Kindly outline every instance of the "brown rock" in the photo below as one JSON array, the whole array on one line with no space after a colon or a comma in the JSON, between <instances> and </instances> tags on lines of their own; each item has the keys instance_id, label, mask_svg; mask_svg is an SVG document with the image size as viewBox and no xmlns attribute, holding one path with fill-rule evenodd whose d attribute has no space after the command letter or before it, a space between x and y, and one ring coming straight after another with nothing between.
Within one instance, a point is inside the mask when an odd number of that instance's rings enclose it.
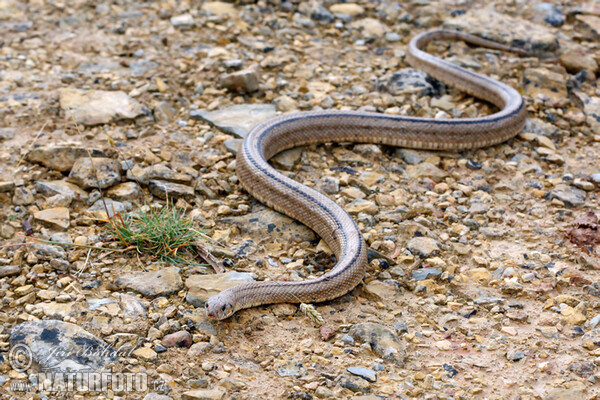
<instances>
[{"instance_id":1,"label":"brown rock","mask_svg":"<svg viewBox=\"0 0 600 400\"><path fill-rule=\"evenodd\" d=\"M164 336L161 342L163 346L168 348L175 347L182 347L189 348L193 343L192 337L190 333L186 331L180 331Z\"/></svg>"}]
</instances>

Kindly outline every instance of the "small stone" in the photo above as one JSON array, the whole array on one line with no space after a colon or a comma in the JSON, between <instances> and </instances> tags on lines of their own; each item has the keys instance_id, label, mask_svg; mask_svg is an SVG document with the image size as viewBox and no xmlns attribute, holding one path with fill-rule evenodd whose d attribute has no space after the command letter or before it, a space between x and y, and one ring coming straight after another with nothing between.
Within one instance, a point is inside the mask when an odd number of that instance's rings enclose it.
<instances>
[{"instance_id":1,"label":"small stone","mask_svg":"<svg viewBox=\"0 0 600 400\"><path fill-rule=\"evenodd\" d=\"M377 19L371 18L365 18L351 23L351 26L361 30L364 37L369 38L380 38L384 36L387 31L387 26Z\"/></svg>"},{"instance_id":2,"label":"small stone","mask_svg":"<svg viewBox=\"0 0 600 400\"><path fill-rule=\"evenodd\" d=\"M24 187L20 186L20 187L15 188L14 194L12 200L13 205L28 205L34 203L34 197L32 191Z\"/></svg>"},{"instance_id":3,"label":"small stone","mask_svg":"<svg viewBox=\"0 0 600 400\"><path fill-rule=\"evenodd\" d=\"M290 97L286 95L283 95L273 100L273 103L276 107L277 111L284 112L289 112L294 111L298 109L298 102Z\"/></svg>"},{"instance_id":4,"label":"small stone","mask_svg":"<svg viewBox=\"0 0 600 400\"><path fill-rule=\"evenodd\" d=\"M155 297L165 295L169 295L183 289L183 282L179 273L179 268L174 267L170 267L158 271L129 273L122 276L115 281L115 285L121 288L127 288L138 292L147 297Z\"/></svg>"},{"instance_id":5,"label":"small stone","mask_svg":"<svg viewBox=\"0 0 600 400\"><path fill-rule=\"evenodd\" d=\"M406 171L409 177L414 178L425 178L423 177L431 178L433 181L438 182L447 176L448 174L444 171L434 165L427 162L422 162L422 163L414 165L407 166Z\"/></svg>"},{"instance_id":6,"label":"small stone","mask_svg":"<svg viewBox=\"0 0 600 400\"><path fill-rule=\"evenodd\" d=\"M238 105L214 111L197 110L190 112L190 118L207 122L224 133L231 134L239 138L244 138L249 131L256 125L261 122L273 117L277 114L274 106L269 104L249 104L247 105Z\"/></svg>"},{"instance_id":7,"label":"small stone","mask_svg":"<svg viewBox=\"0 0 600 400\"><path fill-rule=\"evenodd\" d=\"M85 157L77 160L74 164L69 176L69 181L76 184L81 187L86 188L97 188L104 189L114 185L121 181L121 166L118 161L108 158L91 158Z\"/></svg>"},{"instance_id":8,"label":"small stone","mask_svg":"<svg viewBox=\"0 0 600 400\"><path fill-rule=\"evenodd\" d=\"M439 254L440 250L437 242L435 239L427 237L415 237L408 242L406 247L411 253L416 254L424 258L428 258L433 256Z\"/></svg>"},{"instance_id":9,"label":"small stone","mask_svg":"<svg viewBox=\"0 0 600 400\"><path fill-rule=\"evenodd\" d=\"M519 361L525 357L524 353L521 351L509 350L506 355L506 358L510 361L516 362Z\"/></svg>"},{"instance_id":10,"label":"small stone","mask_svg":"<svg viewBox=\"0 0 600 400\"><path fill-rule=\"evenodd\" d=\"M137 182L124 182L110 188L106 193L107 197L121 202L124 201L128 201L139 200L142 195L142 190Z\"/></svg>"},{"instance_id":11,"label":"small stone","mask_svg":"<svg viewBox=\"0 0 600 400\"><path fill-rule=\"evenodd\" d=\"M586 200L586 192L579 189L577 189L565 184L558 184L554 189L549 192L547 196L549 200L555 199L559 200L569 207L580 207L584 205Z\"/></svg>"},{"instance_id":12,"label":"small stone","mask_svg":"<svg viewBox=\"0 0 600 400\"><path fill-rule=\"evenodd\" d=\"M69 209L65 207L58 207L39 211L34 213L34 219L48 226L64 230L68 229L70 224L70 220Z\"/></svg>"},{"instance_id":13,"label":"small stone","mask_svg":"<svg viewBox=\"0 0 600 400\"><path fill-rule=\"evenodd\" d=\"M302 154L303 148L297 147L291 149L283 151L272 158L271 160L272 164L278 168L286 170L292 170L295 165L300 161Z\"/></svg>"},{"instance_id":14,"label":"small stone","mask_svg":"<svg viewBox=\"0 0 600 400\"><path fill-rule=\"evenodd\" d=\"M591 81L595 80L595 71L598 70L598 65L595 59L582 48L571 48L560 55L559 61L570 73L577 73L582 70L586 71L588 77Z\"/></svg>"},{"instance_id":15,"label":"small stone","mask_svg":"<svg viewBox=\"0 0 600 400\"><path fill-rule=\"evenodd\" d=\"M40 193L48 195L59 195L68 197L77 200L83 200L87 199L88 195L86 191L82 189L78 186L72 183L60 180L54 181L39 181L35 182L36 190Z\"/></svg>"},{"instance_id":16,"label":"small stone","mask_svg":"<svg viewBox=\"0 0 600 400\"><path fill-rule=\"evenodd\" d=\"M346 211L351 214L366 213L364 214L374 215L378 213L379 207L373 202L369 200L365 200L363 199L357 198L347 205L345 208Z\"/></svg>"},{"instance_id":17,"label":"small stone","mask_svg":"<svg viewBox=\"0 0 600 400\"><path fill-rule=\"evenodd\" d=\"M0 266L0 278L3 278L8 276L19 275L21 272L21 266L17 265L7 265L5 266Z\"/></svg>"},{"instance_id":18,"label":"small stone","mask_svg":"<svg viewBox=\"0 0 600 400\"><path fill-rule=\"evenodd\" d=\"M369 382L364 379L354 376L342 375L339 380L339 384L340 386L349 390L353 392L367 392L370 388Z\"/></svg>"},{"instance_id":19,"label":"small stone","mask_svg":"<svg viewBox=\"0 0 600 400\"><path fill-rule=\"evenodd\" d=\"M441 273L438 269L432 268L421 268L423 269L419 269L412 271L410 275L412 279L413 279L417 281L423 281L427 279L432 279L440 275L441 275Z\"/></svg>"},{"instance_id":20,"label":"small stone","mask_svg":"<svg viewBox=\"0 0 600 400\"><path fill-rule=\"evenodd\" d=\"M195 26L195 22L193 16L189 14L183 14L181 15L175 16L170 19L171 24L175 27L182 29L190 29Z\"/></svg>"},{"instance_id":21,"label":"small stone","mask_svg":"<svg viewBox=\"0 0 600 400\"><path fill-rule=\"evenodd\" d=\"M533 6L534 14L534 22L542 21L552 26L557 27L562 26L564 22L564 18L559 10L555 6L550 3L543 2L537 4Z\"/></svg>"},{"instance_id":22,"label":"small stone","mask_svg":"<svg viewBox=\"0 0 600 400\"><path fill-rule=\"evenodd\" d=\"M59 95L60 105L69 119L73 118L75 122L85 125L93 125L109 123L124 119L133 119L143 114L148 113L145 107L122 91L80 90L68 88L60 90Z\"/></svg>"},{"instance_id":23,"label":"small stone","mask_svg":"<svg viewBox=\"0 0 600 400\"><path fill-rule=\"evenodd\" d=\"M350 336L351 335L345 334L340 338L341 342L348 346L354 346L355 341L353 340L355 339Z\"/></svg>"},{"instance_id":24,"label":"small stone","mask_svg":"<svg viewBox=\"0 0 600 400\"><path fill-rule=\"evenodd\" d=\"M525 90L531 97L536 98L541 95L551 99L558 100L563 99L567 97L567 91L566 80L563 75L545 68L528 68L523 73L523 78Z\"/></svg>"},{"instance_id":25,"label":"small stone","mask_svg":"<svg viewBox=\"0 0 600 400\"><path fill-rule=\"evenodd\" d=\"M148 347L141 347L133 351L133 355L145 361L153 361L158 359L158 354L152 349Z\"/></svg>"},{"instance_id":26,"label":"small stone","mask_svg":"<svg viewBox=\"0 0 600 400\"><path fill-rule=\"evenodd\" d=\"M237 11L234 5L229 3L217 1L212 1L208 2L204 2L201 7L201 10L210 14L218 16L232 16L237 15Z\"/></svg>"},{"instance_id":27,"label":"small stone","mask_svg":"<svg viewBox=\"0 0 600 400\"><path fill-rule=\"evenodd\" d=\"M569 366L569 370L581 377L588 377L594 374L596 367L596 365L588 361L573 361Z\"/></svg>"},{"instance_id":28,"label":"small stone","mask_svg":"<svg viewBox=\"0 0 600 400\"><path fill-rule=\"evenodd\" d=\"M334 14L345 14L350 15L354 17L361 15L365 13L365 9L361 6L357 4L351 3L340 3L332 5L328 9Z\"/></svg>"},{"instance_id":29,"label":"small stone","mask_svg":"<svg viewBox=\"0 0 600 400\"><path fill-rule=\"evenodd\" d=\"M249 93L257 91L259 88L259 75L256 65L245 69L228 74L225 74L220 77L220 85L221 85L230 91L244 93Z\"/></svg>"},{"instance_id":30,"label":"small stone","mask_svg":"<svg viewBox=\"0 0 600 400\"><path fill-rule=\"evenodd\" d=\"M349 367L348 366L347 371L354 375L357 375L370 382L376 382L377 380L377 374L373 371L369 369L360 367Z\"/></svg>"},{"instance_id":31,"label":"small stone","mask_svg":"<svg viewBox=\"0 0 600 400\"><path fill-rule=\"evenodd\" d=\"M157 103L153 111L154 117L157 123L162 124L166 124L174 120L176 115L176 111L165 101L160 101L162 102Z\"/></svg>"},{"instance_id":32,"label":"small stone","mask_svg":"<svg viewBox=\"0 0 600 400\"><path fill-rule=\"evenodd\" d=\"M203 307L205 302L211 297L230 287L241 284L255 281L255 275L248 273L244 273L231 271L226 273L205 275L192 275L185 281L185 285L189 290L185 300L197 307Z\"/></svg>"},{"instance_id":33,"label":"small stone","mask_svg":"<svg viewBox=\"0 0 600 400\"><path fill-rule=\"evenodd\" d=\"M105 199L99 199L95 201L93 205L87 209L87 213L88 212L94 215L98 218L102 218L105 219L113 216L117 213L123 213L131 209L131 204L121 203L107 198Z\"/></svg>"},{"instance_id":34,"label":"small stone","mask_svg":"<svg viewBox=\"0 0 600 400\"><path fill-rule=\"evenodd\" d=\"M0 128L0 141L13 139L17 131L13 128Z\"/></svg>"},{"instance_id":35,"label":"small stone","mask_svg":"<svg viewBox=\"0 0 600 400\"><path fill-rule=\"evenodd\" d=\"M394 96L404 94L415 94L427 96L434 96L439 94L441 84L422 71L417 69L407 68L396 72L379 80L375 83L375 87L378 91L389 93Z\"/></svg>"},{"instance_id":36,"label":"small stone","mask_svg":"<svg viewBox=\"0 0 600 400\"><path fill-rule=\"evenodd\" d=\"M395 333L390 329L381 325L373 323L363 323L352 326L348 334L356 340L369 344L372 351L386 361L396 363L401 363L405 356L404 349Z\"/></svg>"},{"instance_id":37,"label":"small stone","mask_svg":"<svg viewBox=\"0 0 600 400\"><path fill-rule=\"evenodd\" d=\"M174 198L193 199L195 198L195 193L194 188L189 186L171 182L158 180L150 180L148 188L152 194L162 199L170 199Z\"/></svg>"},{"instance_id":38,"label":"small stone","mask_svg":"<svg viewBox=\"0 0 600 400\"><path fill-rule=\"evenodd\" d=\"M319 330L322 340L325 341L329 340L335 333L335 330L332 328L328 326L324 325L325 326L321 326Z\"/></svg>"},{"instance_id":39,"label":"small stone","mask_svg":"<svg viewBox=\"0 0 600 400\"><path fill-rule=\"evenodd\" d=\"M176 347L183 347L188 348L192 346L193 342L192 337L190 333L186 331L180 331L164 336L160 343L167 348Z\"/></svg>"}]
</instances>

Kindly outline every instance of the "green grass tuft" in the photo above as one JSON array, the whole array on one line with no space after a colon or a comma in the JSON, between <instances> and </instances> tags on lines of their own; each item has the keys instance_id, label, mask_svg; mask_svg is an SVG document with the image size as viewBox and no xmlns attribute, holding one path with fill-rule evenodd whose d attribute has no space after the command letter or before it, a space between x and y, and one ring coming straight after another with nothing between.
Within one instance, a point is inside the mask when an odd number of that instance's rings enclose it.
<instances>
[{"instance_id":1,"label":"green grass tuft","mask_svg":"<svg viewBox=\"0 0 600 400\"><path fill-rule=\"evenodd\" d=\"M184 264L203 265L192 261L196 253L197 240L204 235L197 230L193 221L185 217L185 212L168 205L159 210L154 210L148 207L138 207L137 213L128 213L123 216L117 213L111 218L107 227L112 235L119 239L125 246L136 249L141 254L146 254L156 259L167 262Z\"/></svg>"}]
</instances>

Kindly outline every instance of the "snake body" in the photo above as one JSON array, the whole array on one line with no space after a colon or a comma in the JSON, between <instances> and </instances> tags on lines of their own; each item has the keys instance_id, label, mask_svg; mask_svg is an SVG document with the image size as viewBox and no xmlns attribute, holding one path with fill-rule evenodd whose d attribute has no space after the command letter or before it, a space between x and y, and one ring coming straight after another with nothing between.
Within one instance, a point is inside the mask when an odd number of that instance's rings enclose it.
<instances>
[{"instance_id":1,"label":"snake body","mask_svg":"<svg viewBox=\"0 0 600 400\"><path fill-rule=\"evenodd\" d=\"M278 281L266 281L241 284L225 290L209 299L206 304L207 316L217 319L225 319L241 309L275 303L323 302L342 296L356 286L363 278L366 268L366 244L356 224L343 208L326 196L283 175L268 164L270 158L283 150L311 143L336 142L351 142L374 143L418 149L445 150L462 150L488 146L500 143L516 135L523 127L527 113L523 99L517 91L508 85L470 71L426 53L422 50L428 42L438 39L460 40L485 47L522 53L521 50L457 31L433 30L416 35L409 43L406 60L414 67L422 70L439 80L495 105L501 110L496 113L479 118L449 119L436 119L401 116L355 111L326 110L285 114L268 120L258 125L248 133L238 154L236 164L238 179L249 193L263 203L301 222L316 232L336 255L337 263L330 271L316 279L296 282Z\"/></svg>"}]
</instances>

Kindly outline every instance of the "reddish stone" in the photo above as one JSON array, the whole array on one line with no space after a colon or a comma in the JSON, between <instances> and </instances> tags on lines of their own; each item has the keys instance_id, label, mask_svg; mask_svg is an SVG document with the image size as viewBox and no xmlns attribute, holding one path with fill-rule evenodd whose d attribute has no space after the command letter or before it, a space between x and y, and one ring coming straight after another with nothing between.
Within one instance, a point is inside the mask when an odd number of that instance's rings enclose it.
<instances>
[{"instance_id":1,"label":"reddish stone","mask_svg":"<svg viewBox=\"0 0 600 400\"><path fill-rule=\"evenodd\" d=\"M182 347L189 348L193 343L192 337L190 333L186 331L180 331L164 336L161 342L163 346L168 348L175 347Z\"/></svg>"},{"instance_id":2,"label":"reddish stone","mask_svg":"<svg viewBox=\"0 0 600 400\"><path fill-rule=\"evenodd\" d=\"M335 334L335 330L333 328L326 326L322 326L320 329L320 334L322 338L323 341L327 341L328 340Z\"/></svg>"}]
</instances>

